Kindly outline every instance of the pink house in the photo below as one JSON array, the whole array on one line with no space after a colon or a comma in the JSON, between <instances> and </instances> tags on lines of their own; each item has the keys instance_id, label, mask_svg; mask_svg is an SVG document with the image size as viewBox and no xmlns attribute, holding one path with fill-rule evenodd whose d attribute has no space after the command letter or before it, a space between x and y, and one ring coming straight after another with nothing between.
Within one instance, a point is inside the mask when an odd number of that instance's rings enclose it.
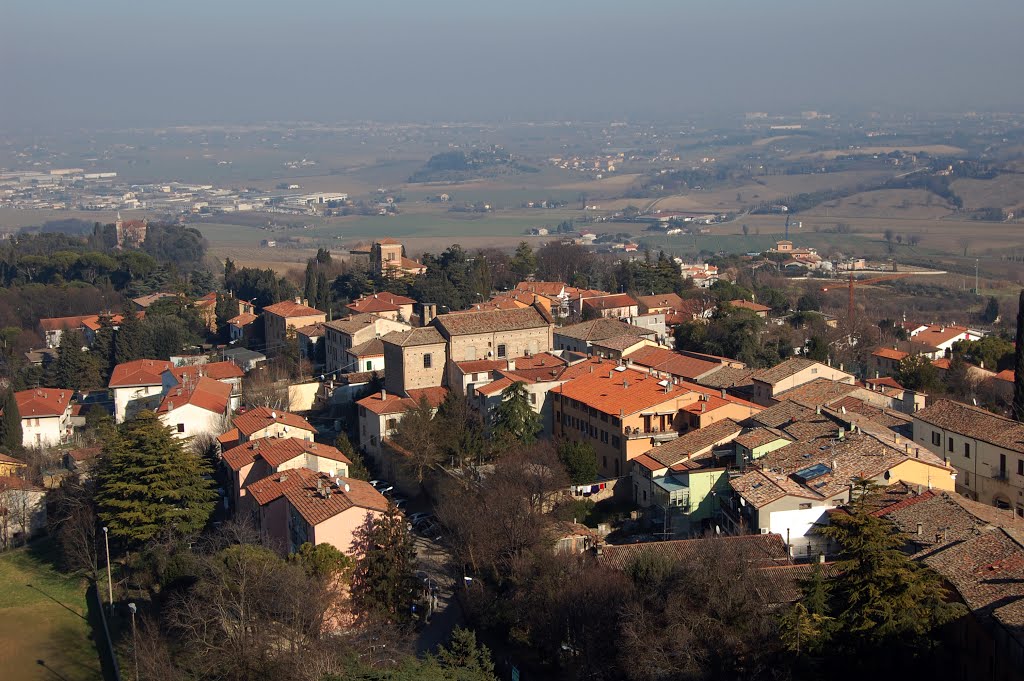
<instances>
[{"instance_id":1,"label":"pink house","mask_svg":"<svg viewBox=\"0 0 1024 681\"><path fill-rule=\"evenodd\" d=\"M368 517L383 514L388 508L388 501L367 482L343 477L333 477L304 468L298 468L279 472L251 484L249 491L258 509L257 516L262 532L281 553L295 552L305 541L315 544L328 543L349 556L358 552L354 544L355 531L366 522Z\"/></svg>"},{"instance_id":2,"label":"pink house","mask_svg":"<svg viewBox=\"0 0 1024 681\"><path fill-rule=\"evenodd\" d=\"M263 407L259 407L237 414L234 419L232 428L217 438L223 452L241 443L267 437L292 437L312 441L317 431L305 418L288 412Z\"/></svg>"},{"instance_id":3,"label":"pink house","mask_svg":"<svg viewBox=\"0 0 1024 681\"><path fill-rule=\"evenodd\" d=\"M235 510L239 513L251 512L253 508L246 489L253 483L280 471L302 468L307 468L316 473L324 473L346 477L350 460L335 447L295 437L264 437L239 444L223 453L222 457L232 480L231 489Z\"/></svg>"}]
</instances>

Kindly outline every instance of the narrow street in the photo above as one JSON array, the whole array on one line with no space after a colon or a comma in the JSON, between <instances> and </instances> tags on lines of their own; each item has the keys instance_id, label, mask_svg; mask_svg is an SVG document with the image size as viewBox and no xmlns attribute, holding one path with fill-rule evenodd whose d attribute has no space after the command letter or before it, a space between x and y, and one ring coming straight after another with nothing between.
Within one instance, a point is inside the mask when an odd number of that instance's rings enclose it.
<instances>
[{"instance_id":1,"label":"narrow street","mask_svg":"<svg viewBox=\"0 0 1024 681\"><path fill-rule=\"evenodd\" d=\"M451 573L451 555L441 543L416 535L415 543L420 570L424 571L437 586L437 595L436 608L430 620L419 633L417 641L417 653L422 654L434 651L438 645L447 642L452 630L464 622L460 606L454 596L454 589L461 587Z\"/></svg>"}]
</instances>

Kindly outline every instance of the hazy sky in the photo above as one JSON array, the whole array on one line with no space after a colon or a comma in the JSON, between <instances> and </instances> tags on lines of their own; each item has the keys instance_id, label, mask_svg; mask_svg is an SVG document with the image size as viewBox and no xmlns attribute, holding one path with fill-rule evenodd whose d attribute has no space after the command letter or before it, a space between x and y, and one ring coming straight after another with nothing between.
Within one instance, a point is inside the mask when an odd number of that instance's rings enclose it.
<instances>
[{"instance_id":1,"label":"hazy sky","mask_svg":"<svg viewBox=\"0 0 1024 681\"><path fill-rule=\"evenodd\" d=\"M444 120L659 117L688 112L878 110L893 111L1024 110L1024 37L1024 0L520 0L505 2L486 0L274 0L178 0L161 2L104 0L5 0L0 15L0 127L47 126L71 127L288 120Z\"/></svg>"}]
</instances>

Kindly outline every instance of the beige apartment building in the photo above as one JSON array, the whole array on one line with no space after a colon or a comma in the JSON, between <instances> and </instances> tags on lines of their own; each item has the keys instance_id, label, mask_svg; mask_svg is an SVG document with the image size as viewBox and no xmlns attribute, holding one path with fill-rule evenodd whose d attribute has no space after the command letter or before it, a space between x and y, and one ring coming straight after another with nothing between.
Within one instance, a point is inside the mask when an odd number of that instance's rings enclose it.
<instances>
[{"instance_id":1,"label":"beige apartment building","mask_svg":"<svg viewBox=\"0 0 1024 681\"><path fill-rule=\"evenodd\" d=\"M351 372L367 370L360 366L354 366L350 350L395 331L405 331L411 328L408 324L375 314L361 313L342 319L324 323L325 361L325 372ZM377 370L376 366L369 370Z\"/></svg>"},{"instance_id":2,"label":"beige apartment building","mask_svg":"<svg viewBox=\"0 0 1024 681\"><path fill-rule=\"evenodd\" d=\"M755 371L751 376L753 384L753 399L760 404L771 405L778 394L821 378L846 384L855 384L854 375L810 359L794 357L772 367Z\"/></svg>"},{"instance_id":3,"label":"beige apartment building","mask_svg":"<svg viewBox=\"0 0 1024 681\"><path fill-rule=\"evenodd\" d=\"M938 400L932 405L913 414L913 434L915 443L946 459L957 470L956 491L977 501L1005 509L1011 509L1019 516L1024 517L1024 424L989 412L980 408L948 400Z\"/></svg>"},{"instance_id":4,"label":"beige apartment building","mask_svg":"<svg viewBox=\"0 0 1024 681\"><path fill-rule=\"evenodd\" d=\"M286 301L274 304L263 308L264 329L267 354L279 353L284 346L290 331L326 321L326 313L308 306L300 298L293 301Z\"/></svg>"},{"instance_id":5,"label":"beige apartment building","mask_svg":"<svg viewBox=\"0 0 1024 681\"><path fill-rule=\"evenodd\" d=\"M444 381L446 358L446 342L435 327L421 327L402 331L395 331L382 337L385 367L385 387L391 394L404 396L413 390L441 386Z\"/></svg>"}]
</instances>

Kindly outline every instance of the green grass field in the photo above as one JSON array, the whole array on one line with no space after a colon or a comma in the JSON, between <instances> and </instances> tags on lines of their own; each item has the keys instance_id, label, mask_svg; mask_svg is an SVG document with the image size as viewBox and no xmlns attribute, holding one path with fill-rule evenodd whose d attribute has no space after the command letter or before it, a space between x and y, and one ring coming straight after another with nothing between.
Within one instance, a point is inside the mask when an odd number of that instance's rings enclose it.
<instances>
[{"instance_id":1,"label":"green grass field","mask_svg":"<svg viewBox=\"0 0 1024 681\"><path fill-rule=\"evenodd\" d=\"M19 549L0 555L0 678L11 681L34 679L64 679L68 681L90 681L102 679L100 664L87 619L85 580L65 576L55 570L45 556L46 543L38 543L32 547Z\"/></svg>"}]
</instances>

